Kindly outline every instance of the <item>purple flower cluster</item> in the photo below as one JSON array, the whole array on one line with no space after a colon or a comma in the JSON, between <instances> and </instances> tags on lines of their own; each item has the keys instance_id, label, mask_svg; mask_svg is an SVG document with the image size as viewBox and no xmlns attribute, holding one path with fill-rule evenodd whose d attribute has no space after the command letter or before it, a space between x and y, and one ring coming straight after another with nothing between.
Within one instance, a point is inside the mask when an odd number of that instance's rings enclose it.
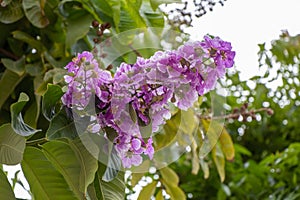
<instances>
[{"instance_id":1,"label":"purple flower cluster","mask_svg":"<svg viewBox=\"0 0 300 200\"><path fill-rule=\"evenodd\" d=\"M98 64L92 54L88 52L84 52L80 54L71 62L66 67L69 73L65 78L69 88L61 100L66 106L83 110L89 102L91 95L95 95L97 100L96 105L100 111L97 114L98 123L102 129L109 128L115 131L117 135L113 140L116 149L121 159L124 167L129 168L133 165L137 166L141 164L143 159L141 155L146 155L151 159L153 158L154 150L151 137L153 133L159 131L159 127L165 123L171 116L169 106L172 103L180 109L185 110L192 106L197 99L199 95L203 95L213 89L218 79L225 75L225 69L233 66L235 53L232 49L231 44L222 40L217 37L213 38L205 36L204 41L187 43L176 50L170 51L158 51L153 56L148 59L138 57L136 63L132 64L122 63L115 73L113 78L109 72L99 69Z\"/></svg>"}]
</instances>

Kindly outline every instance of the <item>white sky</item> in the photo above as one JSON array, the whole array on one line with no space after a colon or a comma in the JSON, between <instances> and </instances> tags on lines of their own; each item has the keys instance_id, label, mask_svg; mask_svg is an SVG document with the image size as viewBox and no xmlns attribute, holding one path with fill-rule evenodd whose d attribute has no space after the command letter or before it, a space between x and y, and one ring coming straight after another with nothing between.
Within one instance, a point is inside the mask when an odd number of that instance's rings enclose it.
<instances>
[{"instance_id":1,"label":"white sky","mask_svg":"<svg viewBox=\"0 0 300 200\"><path fill-rule=\"evenodd\" d=\"M257 56L258 48L257 44L267 42L265 43L270 43L272 39L277 39L281 32L281 30L288 30L291 35L300 34L300 0L227 0L224 7L217 5L212 12L210 12L198 19L194 20L193 27L187 31L191 33L194 40L202 40L203 36L208 33L217 36L219 36L224 40L231 42L234 50L236 51L236 68L240 71L243 79L247 79L257 74L258 68ZM16 186L16 197L29 198L29 195L24 192L20 186ZM19 167L5 167L5 170L9 170L11 172L21 168ZM14 173L10 173L10 177L11 179Z\"/></svg>"},{"instance_id":2,"label":"white sky","mask_svg":"<svg viewBox=\"0 0 300 200\"><path fill-rule=\"evenodd\" d=\"M266 42L269 43L273 40L278 38L281 33L281 30L288 30L291 35L300 34L300 0L227 0L224 6L217 5L212 12L207 12L207 14L198 19L194 20L193 27L187 31L192 34L194 40L201 40L205 34L209 33L209 34L221 37L222 39L232 43L233 48L236 52L235 64L237 69L242 72L242 79L247 79L257 74L258 66L258 55L257 57L258 48L257 44Z\"/></svg>"}]
</instances>

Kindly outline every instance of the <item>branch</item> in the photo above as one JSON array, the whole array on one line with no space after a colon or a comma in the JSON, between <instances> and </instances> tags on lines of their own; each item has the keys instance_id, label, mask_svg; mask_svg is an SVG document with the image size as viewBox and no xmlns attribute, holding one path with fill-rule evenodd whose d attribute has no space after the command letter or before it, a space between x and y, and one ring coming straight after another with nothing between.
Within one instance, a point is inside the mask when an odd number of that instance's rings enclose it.
<instances>
[{"instance_id":1,"label":"branch","mask_svg":"<svg viewBox=\"0 0 300 200\"><path fill-rule=\"evenodd\" d=\"M18 60L19 58L19 57L8 51L2 48L0 48L0 53L4 54L6 56L15 60Z\"/></svg>"},{"instance_id":2,"label":"branch","mask_svg":"<svg viewBox=\"0 0 300 200\"><path fill-rule=\"evenodd\" d=\"M211 120L218 119L238 119L241 115L245 120L248 116L252 116L250 117L254 118L256 117L255 114L261 112L267 112L268 115L273 115L274 111L270 108L258 108L260 109L255 109L248 111L249 110L245 110L241 112L237 112L231 113L227 115L215 116L203 115L205 116L198 115L198 118L201 119L213 119Z\"/></svg>"}]
</instances>

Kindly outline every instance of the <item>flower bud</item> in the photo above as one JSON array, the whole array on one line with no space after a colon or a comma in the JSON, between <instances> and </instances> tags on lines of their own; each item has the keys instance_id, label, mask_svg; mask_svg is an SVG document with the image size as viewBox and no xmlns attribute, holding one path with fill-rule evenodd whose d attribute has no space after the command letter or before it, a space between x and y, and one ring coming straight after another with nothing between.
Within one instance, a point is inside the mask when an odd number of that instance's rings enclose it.
<instances>
[{"instance_id":1,"label":"flower bud","mask_svg":"<svg viewBox=\"0 0 300 200\"><path fill-rule=\"evenodd\" d=\"M271 116L272 114L273 116L274 112L273 110L269 108L268 110L267 108L267 114Z\"/></svg>"},{"instance_id":2,"label":"flower bud","mask_svg":"<svg viewBox=\"0 0 300 200\"><path fill-rule=\"evenodd\" d=\"M99 26L99 22L97 20L93 20L92 22L92 26L95 28L97 28Z\"/></svg>"}]
</instances>

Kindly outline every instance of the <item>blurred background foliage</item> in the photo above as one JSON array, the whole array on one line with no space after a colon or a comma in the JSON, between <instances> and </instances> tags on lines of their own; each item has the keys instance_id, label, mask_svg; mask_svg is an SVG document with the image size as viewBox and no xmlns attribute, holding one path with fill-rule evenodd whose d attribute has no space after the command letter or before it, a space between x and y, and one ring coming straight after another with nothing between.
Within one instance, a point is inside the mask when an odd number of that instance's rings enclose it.
<instances>
[{"instance_id":1,"label":"blurred background foliage","mask_svg":"<svg viewBox=\"0 0 300 200\"><path fill-rule=\"evenodd\" d=\"M155 137L155 147L157 151L175 141L185 147L188 141L187 152L171 165L160 169L150 168L148 173L127 173L125 182L121 172L112 182L105 182L100 178L105 172L105 166L91 158L82 145L70 132L70 120L60 109L58 101L62 92L64 67L78 51L91 50L105 39L129 30L137 29L141 32L149 27L155 27L164 30L173 30L175 34L164 34L169 31L154 31L156 37L165 43L158 43L157 47L175 48L189 38L184 32L184 27L191 26L192 17L200 17L219 3L223 5L224 1L203 0L190 2L150 0L64 0L18 1L2 0L0 10L0 126L0 142L1 164L13 165L20 163L31 188L29 194L36 199L45 199L45 192L41 186L48 189L48 196L55 195L69 199L130 199L140 189L139 199L181 199L300 199L300 172L298 164L300 159L299 110L300 101L299 78L300 35L292 36L286 31L271 43L259 44L258 60L260 67L258 75L246 81L241 81L237 71L231 70L226 78L219 83L220 87L226 88L227 96L223 106L227 113L216 113L226 119L225 126L217 123L213 126L213 130L221 130L219 140L206 157L201 156L201 148L206 138L213 140L207 133L211 120L208 116L211 112L210 95L200 98L193 109L186 112L174 111L172 118ZM10 186L1 165L0 174L0 197L14 199L13 188L20 183L17 172ZM129 52L117 57L111 66L101 66L113 70L122 61L133 62L138 55L150 57L157 49L142 50ZM136 31L117 42L128 48L132 48ZM181 116L188 117L189 124L179 124ZM158 42L146 34L144 42ZM42 99L46 96L51 98L44 107ZM34 171L42 178L38 181L30 171ZM51 181L61 181L60 186L53 186ZM121 55L115 48L109 55ZM179 3L176 7L164 5L175 3ZM70 166L77 166L74 171L69 171ZM87 173L82 173L82 169L87 169ZM42 172L47 168L47 176ZM54 129L62 130L58 134ZM190 12L192 3L194 10Z\"/></svg>"}]
</instances>

